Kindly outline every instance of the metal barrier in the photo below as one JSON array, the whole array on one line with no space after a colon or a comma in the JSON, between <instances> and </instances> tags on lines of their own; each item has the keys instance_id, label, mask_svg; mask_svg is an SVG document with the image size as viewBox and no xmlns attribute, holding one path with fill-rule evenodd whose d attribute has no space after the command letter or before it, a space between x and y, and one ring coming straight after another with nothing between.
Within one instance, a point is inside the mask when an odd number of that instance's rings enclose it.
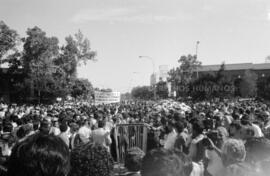
<instances>
[{"instance_id":1,"label":"metal barrier","mask_svg":"<svg viewBox=\"0 0 270 176\"><path fill-rule=\"evenodd\" d=\"M118 124L120 125L116 125L115 130L114 137L116 141L116 145L117 161L118 163L122 163L124 162L125 154L127 150L133 147L138 147L144 151L145 153L147 149L147 126L143 124Z\"/></svg>"}]
</instances>

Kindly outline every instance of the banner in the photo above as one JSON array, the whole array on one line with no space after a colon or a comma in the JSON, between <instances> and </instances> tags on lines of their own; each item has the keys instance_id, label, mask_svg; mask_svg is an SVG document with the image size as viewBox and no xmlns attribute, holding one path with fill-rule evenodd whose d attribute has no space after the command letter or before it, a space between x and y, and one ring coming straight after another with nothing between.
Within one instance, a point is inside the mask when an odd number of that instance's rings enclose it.
<instances>
[{"instance_id":1,"label":"banner","mask_svg":"<svg viewBox=\"0 0 270 176\"><path fill-rule=\"evenodd\" d=\"M95 105L102 104L118 103L120 102L120 92L107 92L95 91Z\"/></svg>"}]
</instances>

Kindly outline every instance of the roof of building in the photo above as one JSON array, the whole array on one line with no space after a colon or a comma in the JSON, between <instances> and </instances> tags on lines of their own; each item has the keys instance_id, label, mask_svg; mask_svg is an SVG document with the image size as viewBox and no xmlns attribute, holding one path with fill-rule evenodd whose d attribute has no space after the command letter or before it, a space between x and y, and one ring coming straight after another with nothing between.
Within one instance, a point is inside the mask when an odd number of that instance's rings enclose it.
<instances>
[{"instance_id":1,"label":"roof of building","mask_svg":"<svg viewBox=\"0 0 270 176\"><path fill-rule=\"evenodd\" d=\"M248 63L238 63L236 64L225 64L225 70L248 70L246 69L261 70L270 69L270 63L262 63L258 64ZM213 71L217 71L219 70L221 65L202 65L199 69L198 67L198 71L203 72Z\"/></svg>"}]
</instances>

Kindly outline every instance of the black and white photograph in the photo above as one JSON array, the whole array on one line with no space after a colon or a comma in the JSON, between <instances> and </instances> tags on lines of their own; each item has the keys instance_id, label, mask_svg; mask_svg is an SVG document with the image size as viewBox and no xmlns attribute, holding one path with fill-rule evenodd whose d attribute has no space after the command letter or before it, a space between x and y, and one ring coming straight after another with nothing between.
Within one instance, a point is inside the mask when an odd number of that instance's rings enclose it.
<instances>
[{"instance_id":1,"label":"black and white photograph","mask_svg":"<svg viewBox=\"0 0 270 176\"><path fill-rule=\"evenodd\" d=\"M0 0L0 176L268 176L270 172L270 0L37 0Z\"/></svg>"}]
</instances>

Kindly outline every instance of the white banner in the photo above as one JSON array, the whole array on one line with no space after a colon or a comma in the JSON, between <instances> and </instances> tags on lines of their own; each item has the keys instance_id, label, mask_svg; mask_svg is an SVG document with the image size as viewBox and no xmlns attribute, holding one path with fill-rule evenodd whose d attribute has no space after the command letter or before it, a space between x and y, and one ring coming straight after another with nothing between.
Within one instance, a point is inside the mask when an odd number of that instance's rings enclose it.
<instances>
[{"instance_id":1,"label":"white banner","mask_svg":"<svg viewBox=\"0 0 270 176\"><path fill-rule=\"evenodd\" d=\"M120 92L107 92L95 91L95 105L102 104L118 103L120 102Z\"/></svg>"}]
</instances>

